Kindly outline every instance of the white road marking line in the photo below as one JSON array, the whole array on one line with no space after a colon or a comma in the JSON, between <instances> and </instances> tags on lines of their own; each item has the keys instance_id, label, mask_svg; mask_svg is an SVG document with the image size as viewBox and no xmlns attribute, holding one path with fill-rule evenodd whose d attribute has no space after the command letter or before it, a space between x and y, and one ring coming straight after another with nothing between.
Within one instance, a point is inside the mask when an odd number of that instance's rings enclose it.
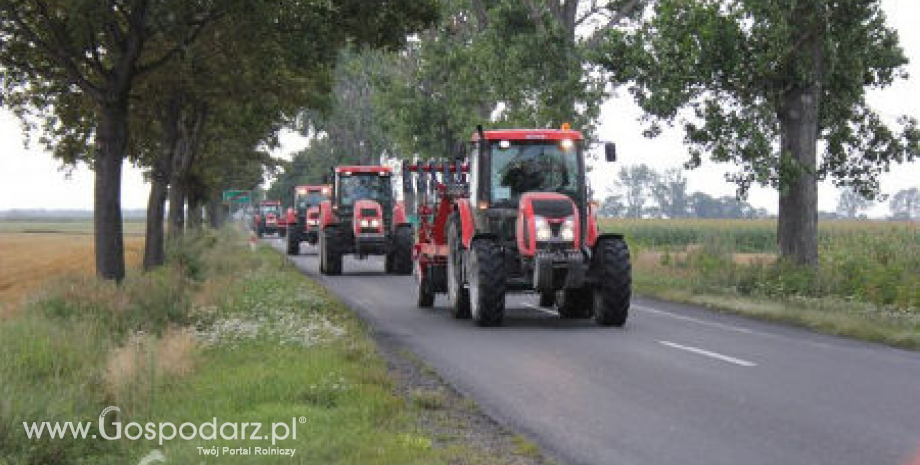
<instances>
[{"instance_id":1,"label":"white road marking line","mask_svg":"<svg viewBox=\"0 0 920 465\"><path fill-rule=\"evenodd\" d=\"M677 349L686 351L697 354L746 367L753 367L758 365L756 363L733 357L695 347L678 344L673 342L660 340L659 343L663 345Z\"/></svg>"},{"instance_id":2,"label":"white road marking line","mask_svg":"<svg viewBox=\"0 0 920 465\"><path fill-rule=\"evenodd\" d=\"M714 322L664 311L655 309L640 305L634 304L630 307L645 312L646 312L669 317L685 321L688 321L712 327L748 334L756 333L749 329L741 327Z\"/></svg>"},{"instance_id":3,"label":"white road marking line","mask_svg":"<svg viewBox=\"0 0 920 465\"><path fill-rule=\"evenodd\" d=\"M545 309L531 303L523 303L523 305L532 309L554 316L558 316L558 313L550 310Z\"/></svg>"}]
</instances>

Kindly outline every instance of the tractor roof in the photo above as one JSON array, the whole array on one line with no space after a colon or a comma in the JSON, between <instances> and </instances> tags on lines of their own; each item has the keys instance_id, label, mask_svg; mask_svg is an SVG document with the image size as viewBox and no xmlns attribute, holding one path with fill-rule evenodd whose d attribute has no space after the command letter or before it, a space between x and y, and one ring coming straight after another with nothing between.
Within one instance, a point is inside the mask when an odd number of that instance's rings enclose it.
<instances>
[{"instance_id":1,"label":"tractor roof","mask_svg":"<svg viewBox=\"0 0 920 465\"><path fill-rule=\"evenodd\" d=\"M567 139L572 140L582 140L583 137L580 131L565 129L504 129L500 130L494 130L484 131L485 139L488 140L563 140ZM472 140L479 141L479 133L473 133Z\"/></svg>"},{"instance_id":2,"label":"tractor roof","mask_svg":"<svg viewBox=\"0 0 920 465\"><path fill-rule=\"evenodd\" d=\"M392 168L385 166L364 166L353 165L349 166L339 166L335 167L335 173L342 173L346 172L353 173L392 173Z\"/></svg>"}]
</instances>

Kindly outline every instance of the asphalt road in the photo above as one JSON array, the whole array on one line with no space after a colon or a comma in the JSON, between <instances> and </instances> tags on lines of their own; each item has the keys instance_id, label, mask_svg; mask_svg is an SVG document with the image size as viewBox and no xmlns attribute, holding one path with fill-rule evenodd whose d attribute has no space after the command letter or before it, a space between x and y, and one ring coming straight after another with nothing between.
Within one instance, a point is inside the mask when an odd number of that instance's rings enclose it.
<instances>
[{"instance_id":1,"label":"asphalt road","mask_svg":"<svg viewBox=\"0 0 920 465\"><path fill-rule=\"evenodd\" d=\"M448 313L444 296L439 295L432 310L415 307L412 277L384 275L382 259L345 259L343 277L321 277L314 248L303 245L303 255L292 259L301 270L317 279L359 312L382 335L402 342L497 420L529 436L562 462L576 464L732 464L831 464L836 465L909 464L920 449L920 354L707 311L700 308L636 298L625 329L598 328L589 320L562 320L549 311L536 309L536 296L509 296L504 327L480 329L467 320L454 320Z\"/></svg>"}]
</instances>

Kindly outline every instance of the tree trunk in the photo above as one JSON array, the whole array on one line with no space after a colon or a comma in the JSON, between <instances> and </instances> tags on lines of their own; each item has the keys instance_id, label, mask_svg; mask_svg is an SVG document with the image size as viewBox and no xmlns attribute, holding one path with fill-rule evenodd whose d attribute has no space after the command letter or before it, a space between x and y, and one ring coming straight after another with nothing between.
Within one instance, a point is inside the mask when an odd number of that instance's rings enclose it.
<instances>
[{"instance_id":1,"label":"tree trunk","mask_svg":"<svg viewBox=\"0 0 920 465\"><path fill-rule=\"evenodd\" d=\"M203 200L199 194L198 189L192 188L189 192L187 201L188 205L187 212L187 224L190 229L200 230L202 225L202 206Z\"/></svg>"},{"instance_id":2,"label":"tree trunk","mask_svg":"<svg viewBox=\"0 0 920 465\"><path fill-rule=\"evenodd\" d=\"M120 282L125 277L125 267L123 241L123 229L120 199L122 164L127 147L128 133L128 106L127 99L120 100L104 106L99 116L99 120L96 130L96 147L94 193L94 236L96 271L100 277Z\"/></svg>"},{"instance_id":3,"label":"tree trunk","mask_svg":"<svg viewBox=\"0 0 920 465\"><path fill-rule=\"evenodd\" d=\"M148 201L144 259L143 266L148 271L165 263L164 224L165 203L168 193L168 178L165 173L153 173L150 193Z\"/></svg>"},{"instance_id":4,"label":"tree trunk","mask_svg":"<svg viewBox=\"0 0 920 465\"><path fill-rule=\"evenodd\" d=\"M795 88L785 93L779 117L781 133L780 188L777 234L781 256L801 265L816 265L818 259L817 236L817 144L819 132L819 111L821 102L823 73L823 52L821 35L814 33L802 46L803 53L811 59L814 74L811 85Z\"/></svg>"},{"instance_id":5,"label":"tree trunk","mask_svg":"<svg viewBox=\"0 0 920 465\"><path fill-rule=\"evenodd\" d=\"M218 229L223 225L224 217L224 210L221 197L217 195L212 194L206 206L207 215L211 228Z\"/></svg>"},{"instance_id":6,"label":"tree trunk","mask_svg":"<svg viewBox=\"0 0 920 465\"><path fill-rule=\"evenodd\" d=\"M169 208L168 217L167 236L169 241L177 240L181 235L184 230L185 222L185 187L178 174L173 173L169 187Z\"/></svg>"}]
</instances>

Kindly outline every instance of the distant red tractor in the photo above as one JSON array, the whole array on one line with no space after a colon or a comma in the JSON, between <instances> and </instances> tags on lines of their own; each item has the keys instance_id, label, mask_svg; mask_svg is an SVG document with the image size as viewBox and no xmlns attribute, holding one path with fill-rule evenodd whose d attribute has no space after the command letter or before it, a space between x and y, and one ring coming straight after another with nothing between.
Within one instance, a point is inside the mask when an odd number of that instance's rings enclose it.
<instances>
[{"instance_id":1,"label":"distant red tractor","mask_svg":"<svg viewBox=\"0 0 920 465\"><path fill-rule=\"evenodd\" d=\"M386 273L410 274L412 269L412 257L413 235L412 226L406 221L404 209L397 207L393 198L392 171L388 166L340 166L332 169L332 198L320 203L319 222L320 273L337 276L342 273L342 257L347 254L353 254L360 260L370 255L384 255Z\"/></svg>"},{"instance_id":2,"label":"distant red tractor","mask_svg":"<svg viewBox=\"0 0 920 465\"><path fill-rule=\"evenodd\" d=\"M503 322L506 292L537 292L542 306L553 306L562 318L592 318L601 326L622 326L627 320L631 294L631 268L629 251L622 235L598 233L596 218L588 200L583 137L580 132L564 128L560 130L506 130L484 131L479 126L471 142L467 160L404 164L403 186L406 208L418 218L419 227L414 270L417 286L417 302L420 307L432 307L436 294L446 292L454 317L473 318L479 326L497 326ZM615 161L615 145L609 143L605 145L606 161Z\"/></svg>"},{"instance_id":3,"label":"distant red tractor","mask_svg":"<svg viewBox=\"0 0 920 465\"><path fill-rule=\"evenodd\" d=\"M286 228L281 226L286 224L281 220L282 216L281 211L281 202L277 200L265 200L260 203L256 212L253 216L253 228L256 232L259 238L267 234L276 234L283 235Z\"/></svg>"},{"instance_id":4,"label":"distant red tractor","mask_svg":"<svg viewBox=\"0 0 920 465\"><path fill-rule=\"evenodd\" d=\"M318 240L320 205L323 201L330 199L332 189L330 185L304 185L293 188L293 203L288 212L288 221L287 252L290 256L299 254L301 242L305 242L315 246Z\"/></svg>"}]
</instances>

